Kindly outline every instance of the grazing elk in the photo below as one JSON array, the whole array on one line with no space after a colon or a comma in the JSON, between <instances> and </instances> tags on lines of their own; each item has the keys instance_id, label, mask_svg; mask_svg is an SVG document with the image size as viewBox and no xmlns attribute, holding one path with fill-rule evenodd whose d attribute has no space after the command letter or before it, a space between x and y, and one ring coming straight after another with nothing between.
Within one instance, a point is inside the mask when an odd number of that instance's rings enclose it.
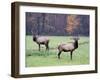
<instances>
[{"instance_id":1,"label":"grazing elk","mask_svg":"<svg viewBox=\"0 0 100 80\"><path fill-rule=\"evenodd\" d=\"M33 36L33 41L37 43L39 47L39 52L40 50L40 45L45 45L47 51L48 49L49 51L49 38L45 36Z\"/></svg>"},{"instance_id":2,"label":"grazing elk","mask_svg":"<svg viewBox=\"0 0 100 80\"><path fill-rule=\"evenodd\" d=\"M70 52L71 59L72 61L72 55L74 50L78 48L78 42L79 38L73 38L74 42L71 43L61 44L58 46L59 53L58 54L58 59L60 59L60 54L63 52Z\"/></svg>"}]
</instances>

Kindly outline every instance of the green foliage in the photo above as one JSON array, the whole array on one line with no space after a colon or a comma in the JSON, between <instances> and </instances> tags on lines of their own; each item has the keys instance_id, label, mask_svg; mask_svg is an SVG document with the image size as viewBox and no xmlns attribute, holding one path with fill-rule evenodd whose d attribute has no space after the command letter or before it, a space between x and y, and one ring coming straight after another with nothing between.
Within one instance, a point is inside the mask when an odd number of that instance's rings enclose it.
<instances>
[{"instance_id":1,"label":"green foliage","mask_svg":"<svg viewBox=\"0 0 100 80\"><path fill-rule=\"evenodd\" d=\"M32 40L32 36L26 36L26 67L35 67L39 66L37 67L42 66L54 66L69 65L76 65L85 64L89 64L89 37L80 37L79 44L79 48L74 51L73 54L73 60L70 59L70 53L68 52L62 52L60 61L57 57L58 52L57 47L59 44L64 43L70 42L74 41L70 39L71 37L66 36L68 37L63 36L65 37L61 36L49 36L50 40L50 45L49 43L50 49L49 51L45 51L45 47L43 46L41 46L41 51L38 51L38 45L34 42Z\"/></svg>"}]
</instances>

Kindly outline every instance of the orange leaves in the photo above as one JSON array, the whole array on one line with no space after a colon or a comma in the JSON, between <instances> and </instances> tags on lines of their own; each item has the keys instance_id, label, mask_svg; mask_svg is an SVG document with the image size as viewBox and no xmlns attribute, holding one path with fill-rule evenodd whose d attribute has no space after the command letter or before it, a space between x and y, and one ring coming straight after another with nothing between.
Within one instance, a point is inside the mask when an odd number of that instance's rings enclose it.
<instances>
[{"instance_id":1,"label":"orange leaves","mask_svg":"<svg viewBox=\"0 0 100 80\"><path fill-rule=\"evenodd\" d=\"M80 18L76 15L69 15L68 14L67 19L66 31L70 34L77 28L80 26Z\"/></svg>"}]
</instances>

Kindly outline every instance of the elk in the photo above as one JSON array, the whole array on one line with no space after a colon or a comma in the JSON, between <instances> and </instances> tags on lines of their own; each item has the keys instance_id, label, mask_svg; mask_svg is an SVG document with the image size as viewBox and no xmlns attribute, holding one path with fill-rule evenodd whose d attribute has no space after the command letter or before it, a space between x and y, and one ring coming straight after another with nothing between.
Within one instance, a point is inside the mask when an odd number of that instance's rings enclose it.
<instances>
[{"instance_id":1,"label":"elk","mask_svg":"<svg viewBox=\"0 0 100 80\"><path fill-rule=\"evenodd\" d=\"M60 44L58 47L58 52L59 50L58 55L58 59L60 59L60 56L62 52L70 52L71 60L72 60L73 51L78 48L78 42L79 38L75 37L77 38L73 38L74 42L64 44Z\"/></svg>"},{"instance_id":2,"label":"elk","mask_svg":"<svg viewBox=\"0 0 100 80\"><path fill-rule=\"evenodd\" d=\"M40 50L40 45L45 45L47 51L48 49L49 51L49 38L45 36L38 36L34 35L33 37L33 41L37 43L39 47L39 52Z\"/></svg>"}]
</instances>

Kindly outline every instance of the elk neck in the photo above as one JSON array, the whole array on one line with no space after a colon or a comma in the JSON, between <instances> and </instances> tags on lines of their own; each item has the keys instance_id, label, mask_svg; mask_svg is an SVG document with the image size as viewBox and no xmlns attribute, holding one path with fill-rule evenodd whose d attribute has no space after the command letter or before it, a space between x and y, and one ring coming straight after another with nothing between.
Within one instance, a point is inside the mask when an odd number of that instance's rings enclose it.
<instances>
[{"instance_id":1,"label":"elk neck","mask_svg":"<svg viewBox=\"0 0 100 80\"><path fill-rule=\"evenodd\" d=\"M74 45L75 49L78 48L78 40L75 40Z\"/></svg>"},{"instance_id":2,"label":"elk neck","mask_svg":"<svg viewBox=\"0 0 100 80\"><path fill-rule=\"evenodd\" d=\"M33 36L33 41L36 41L37 39L37 37L35 36Z\"/></svg>"}]
</instances>

